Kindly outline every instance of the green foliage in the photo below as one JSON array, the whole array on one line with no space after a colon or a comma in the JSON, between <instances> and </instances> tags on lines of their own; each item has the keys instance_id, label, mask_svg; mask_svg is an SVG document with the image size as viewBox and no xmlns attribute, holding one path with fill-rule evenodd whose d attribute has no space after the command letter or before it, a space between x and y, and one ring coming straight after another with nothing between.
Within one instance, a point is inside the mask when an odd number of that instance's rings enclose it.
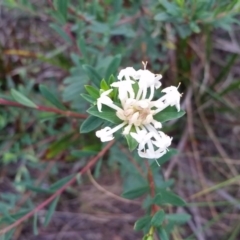
<instances>
[{"instance_id":1,"label":"green foliage","mask_svg":"<svg viewBox=\"0 0 240 240\"><path fill-rule=\"evenodd\" d=\"M163 123L170 120L175 119L182 117L185 113L183 110L181 110L178 112L175 107L167 107L167 108L163 110L154 116L154 119Z\"/></svg>"},{"instance_id":2,"label":"green foliage","mask_svg":"<svg viewBox=\"0 0 240 240\"><path fill-rule=\"evenodd\" d=\"M239 6L236 1L232 1L232 3L226 0L221 1L221 4L215 0L207 1L209 0L199 1L201 0L195 1L188 0L184 1L174 1L160 0L157 6L156 14L153 19L162 23L169 23L173 24L174 28L178 34L182 38L186 38L195 33L200 33L204 27L223 28L229 30L231 23L237 22L235 17L238 12Z\"/></svg>"},{"instance_id":3,"label":"green foliage","mask_svg":"<svg viewBox=\"0 0 240 240\"><path fill-rule=\"evenodd\" d=\"M49 223L52 217L52 215L53 215L58 203L60 197L59 196L55 198L50 205L48 210L47 213L44 223L44 226L47 226Z\"/></svg>"},{"instance_id":4,"label":"green foliage","mask_svg":"<svg viewBox=\"0 0 240 240\"><path fill-rule=\"evenodd\" d=\"M165 229L163 228L165 227L160 227L158 231L159 238L162 240L169 240L168 234L167 233Z\"/></svg>"},{"instance_id":5,"label":"green foliage","mask_svg":"<svg viewBox=\"0 0 240 240\"><path fill-rule=\"evenodd\" d=\"M70 1L66 0L54 0L53 3L56 9L56 12L61 20L64 22L62 23L66 22L67 18L68 8L68 2Z\"/></svg>"},{"instance_id":6,"label":"green foliage","mask_svg":"<svg viewBox=\"0 0 240 240\"><path fill-rule=\"evenodd\" d=\"M112 123L118 124L121 123L121 120L117 117L115 112L117 112L111 108L110 108L106 106L102 106L102 112L100 112L98 111L97 106L94 106L90 108L86 111L90 114L99 118L103 119Z\"/></svg>"},{"instance_id":7,"label":"green foliage","mask_svg":"<svg viewBox=\"0 0 240 240\"><path fill-rule=\"evenodd\" d=\"M154 203L161 206L165 204L169 204L175 206L182 206L186 205L186 202L178 196L175 194L169 191L164 190L160 190L158 194L155 197L153 201L153 203Z\"/></svg>"},{"instance_id":8,"label":"green foliage","mask_svg":"<svg viewBox=\"0 0 240 240\"><path fill-rule=\"evenodd\" d=\"M135 230L139 231L143 229L150 224L151 220L151 216L145 216L141 218L136 221L134 227Z\"/></svg>"},{"instance_id":9,"label":"green foliage","mask_svg":"<svg viewBox=\"0 0 240 240\"><path fill-rule=\"evenodd\" d=\"M60 102L53 93L49 91L47 87L43 85L40 85L39 88L42 95L51 103L56 107L62 110L66 110L65 106Z\"/></svg>"},{"instance_id":10,"label":"green foliage","mask_svg":"<svg viewBox=\"0 0 240 240\"><path fill-rule=\"evenodd\" d=\"M37 108L37 105L25 96L20 92L14 89L11 89L11 94L14 99L14 100L23 105L29 107L33 108Z\"/></svg>"},{"instance_id":11,"label":"green foliage","mask_svg":"<svg viewBox=\"0 0 240 240\"><path fill-rule=\"evenodd\" d=\"M103 122L103 120L94 116L89 116L81 125L80 129L80 133L87 133L92 131L99 127Z\"/></svg>"},{"instance_id":12,"label":"green foliage","mask_svg":"<svg viewBox=\"0 0 240 240\"><path fill-rule=\"evenodd\" d=\"M98 99L96 98L100 97L100 95L99 90L91 86L87 85L85 87L86 91L90 94L89 95L95 99Z\"/></svg>"},{"instance_id":13,"label":"green foliage","mask_svg":"<svg viewBox=\"0 0 240 240\"><path fill-rule=\"evenodd\" d=\"M165 214L164 210L160 210L154 214L151 220L151 225L156 227L161 226L161 225L163 222L165 218Z\"/></svg>"},{"instance_id":14,"label":"green foliage","mask_svg":"<svg viewBox=\"0 0 240 240\"><path fill-rule=\"evenodd\" d=\"M166 219L169 221L174 222L178 224L183 224L187 222L191 219L191 216L188 214L182 214L178 213L180 214L168 214L166 215Z\"/></svg>"},{"instance_id":15,"label":"green foliage","mask_svg":"<svg viewBox=\"0 0 240 240\"><path fill-rule=\"evenodd\" d=\"M102 78L95 69L91 66L86 64L87 65L83 65L82 67L84 71L85 71L89 78L89 80L97 85L99 85L99 84L102 79Z\"/></svg>"},{"instance_id":16,"label":"green foliage","mask_svg":"<svg viewBox=\"0 0 240 240\"><path fill-rule=\"evenodd\" d=\"M139 197L149 192L149 187L147 184L146 186L142 186L137 188L135 188L131 190L129 190L125 192L123 192L122 196L125 198L130 199L134 199Z\"/></svg>"},{"instance_id":17,"label":"green foliage","mask_svg":"<svg viewBox=\"0 0 240 240\"><path fill-rule=\"evenodd\" d=\"M125 137L127 141L128 146L130 151L133 151L138 146L138 142L132 137L130 136L132 135L129 134L125 135Z\"/></svg>"}]
</instances>

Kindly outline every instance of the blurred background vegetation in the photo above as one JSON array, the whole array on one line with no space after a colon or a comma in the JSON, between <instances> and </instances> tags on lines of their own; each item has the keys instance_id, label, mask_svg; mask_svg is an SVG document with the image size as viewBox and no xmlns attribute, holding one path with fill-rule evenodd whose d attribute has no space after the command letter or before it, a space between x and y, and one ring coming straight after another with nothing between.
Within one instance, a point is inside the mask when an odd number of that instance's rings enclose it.
<instances>
[{"instance_id":1,"label":"blurred background vegetation","mask_svg":"<svg viewBox=\"0 0 240 240\"><path fill-rule=\"evenodd\" d=\"M240 72L239 68L240 40L239 14L240 8L239 0L113 0L50 0L46 1L28 0L1 0L0 6L0 99L13 101L16 97L12 88L25 95L39 106L54 107L64 111L70 111L85 114L88 105L80 95L85 92L84 85L97 82L102 77L108 78L112 74L116 75L119 69L132 66L139 70L142 61L148 61L148 70L163 74L162 86L178 85L181 81L182 107L187 113L182 119L173 122L165 127L169 135L173 137L173 145L180 151L163 167L158 184L172 185L175 179L174 190L188 201L188 206L168 210L174 212L185 212L192 215L192 219L182 227L175 227L170 239L227 240L240 239L240 194L239 190L240 178L239 170L240 160ZM51 188L52 184L79 171L102 147L100 142L93 133L80 135L79 130L82 120L48 112L5 106L1 104L0 112L0 224L5 227L27 213L46 198L55 188ZM115 240L140 239L141 234L133 231L133 224L142 214L139 201L130 201L117 197L132 184L141 185L141 174L145 165L135 154L128 151L125 142L119 140L86 176L62 194L54 213L45 218L46 209L42 209L34 219L18 226L3 239L111 239Z\"/></svg>"}]
</instances>

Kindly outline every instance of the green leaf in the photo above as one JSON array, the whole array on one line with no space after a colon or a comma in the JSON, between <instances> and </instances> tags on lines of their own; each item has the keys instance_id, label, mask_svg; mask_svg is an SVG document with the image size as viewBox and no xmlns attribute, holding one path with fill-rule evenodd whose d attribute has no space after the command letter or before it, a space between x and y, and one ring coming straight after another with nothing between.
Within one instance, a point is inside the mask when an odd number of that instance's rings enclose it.
<instances>
[{"instance_id":1,"label":"green leaf","mask_svg":"<svg viewBox=\"0 0 240 240\"><path fill-rule=\"evenodd\" d=\"M163 12L159 13L158 14L154 16L154 20L159 21L166 21L171 18L167 13Z\"/></svg>"},{"instance_id":2,"label":"green leaf","mask_svg":"<svg viewBox=\"0 0 240 240\"><path fill-rule=\"evenodd\" d=\"M71 155L75 156L73 157L79 157L77 158L83 157L85 157L88 156L86 157L90 156L95 155L99 152L94 151L82 150L73 150L71 153Z\"/></svg>"},{"instance_id":3,"label":"green leaf","mask_svg":"<svg viewBox=\"0 0 240 240\"><path fill-rule=\"evenodd\" d=\"M56 156L67 149L68 147L72 146L73 141L74 137L74 133L69 133L71 134L67 134L61 138L54 142L49 146L47 150L46 157L48 159L50 159Z\"/></svg>"},{"instance_id":4,"label":"green leaf","mask_svg":"<svg viewBox=\"0 0 240 240\"><path fill-rule=\"evenodd\" d=\"M136 221L134 225L134 230L139 231L146 227L151 221L151 216L145 216L141 218Z\"/></svg>"},{"instance_id":5,"label":"green leaf","mask_svg":"<svg viewBox=\"0 0 240 240\"><path fill-rule=\"evenodd\" d=\"M64 20L66 21L67 17L68 5L68 0L54 0L54 4L55 8L59 11Z\"/></svg>"},{"instance_id":6,"label":"green leaf","mask_svg":"<svg viewBox=\"0 0 240 240\"><path fill-rule=\"evenodd\" d=\"M29 213L32 210L20 210L18 213L10 215L6 212L3 213L4 217L1 216L0 220L0 224L5 223L11 224L15 222L18 219Z\"/></svg>"},{"instance_id":7,"label":"green leaf","mask_svg":"<svg viewBox=\"0 0 240 240\"><path fill-rule=\"evenodd\" d=\"M174 206L185 206L186 204L186 202L181 198L177 195L169 191L161 189L160 192L155 197L153 201L154 203L161 206L161 205L166 204L170 204Z\"/></svg>"},{"instance_id":8,"label":"green leaf","mask_svg":"<svg viewBox=\"0 0 240 240\"><path fill-rule=\"evenodd\" d=\"M162 227L161 226L158 230L158 234L160 239L163 240L169 240L168 234L167 234L166 230Z\"/></svg>"},{"instance_id":9,"label":"green leaf","mask_svg":"<svg viewBox=\"0 0 240 240\"><path fill-rule=\"evenodd\" d=\"M53 201L49 207L48 211L45 218L44 224L45 228L49 223L51 219L53 214L54 214L57 204L59 200L60 196L57 196Z\"/></svg>"},{"instance_id":10,"label":"green leaf","mask_svg":"<svg viewBox=\"0 0 240 240\"><path fill-rule=\"evenodd\" d=\"M50 186L49 190L52 190L50 191L54 192L56 191L69 181L73 178L74 178L75 174L71 174L71 175L65 177L59 180Z\"/></svg>"},{"instance_id":11,"label":"green leaf","mask_svg":"<svg viewBox=\"0 0 240 240\"><path fill-rule=\"evenodd\" d=\"M100 85L101 89L103 89L105 91L110 89L105 79L102 79Z\"/></svg>"},{"instance_id":12,"label":"green leaf","mask_svg":"<svg viewBox=\"0 0 240 240\"><path fill-rule=\"evenodd\" d=\"M37 211L34 215L33 224L33 232L35 236L38 235L38 229L37 222L38 218L38 214Z\"/></svg>"},{"instance_id":13,"label":"green leaf","mask_svg":"<svg viewBox=\"0 0 240 240\"><path fill-rule=\"evenodd\" d=\"M162 210L160 210L153 215L155 216L153 216L151 221L151 225L156 227L161 226L161 225L163 222L165 218L165 214L164 210L160 209Z\"/></svg>"},{"instance_id":14,"label":"green leaf","mask_svg":"<svg viewBox=\"0 0 240 240\"><path fill-rule=\"evenodd\" d=\"M105 74L105 78L107 79L113 74L114 76L117 72L119 66L121 62L121 55L116 55L109 65L107 69Z\"/></svg>"},{"instance_id":15,"label":"green leaf","mask_svg":"<svg viewBox=\"0 0 240 240\"><path fill-rule=\"evenodd\" d=\"M3 237L4 237L3 240L10 240L14 239L13 236L15 232L16 229L15 228L5 233Z\"/></svg>"},{"instance_id":16,"label":"green leaf","mask_svg":"<svg viewBox=\"0 0 240 240\"><path fill-rule=\"evenodd\" d=\"M96 106L94 106L90 108L86 111L90 114L97 117L104 119L108 121L116 124L120 124L122 122L116 115L116 110L114 110L106 106L103 106L102 108L102 112L99 112Z\"/></svg>"},{"instance_id":17,"label":"green leaf","mask_svg":"<svg viewBox=\"0 0 240 240\"><path fill-rule=\"evenodd\" d=\"M34 108L38 108L38 107L35 103L28 99L28 98L18 91L14 89L11 89L11 94L14 100L23 105L29 107Z\"/></svg>"},{"instance_id":18,"label":"green leaf","mask_svg":"<svg viewBox=\"0 0 240 240\"><path fill-rule=\"evenodd\" d=\"M219 70L221 70L219 74L215 79L214 83L212 84L211 89L215 89L213 88L221 81L226 78L229 73L231 70L231 69L235 63L238 59L239 58L239 54L233 54L227 61L227 63L225 63L224 67Z\"/></svg>"},{"instance_id":19,"label":"green leaf","mask_svg":"<svg viewBox=\"0 0 240 240\"><path fill-rule=\"evenodd\" d=\"M56 107L59 109L64 110L66 110L65 106L57 99L53 93L48 90L46 86L42 85L40 85L39 88L42 95L51 103Z\"/></svg>"},{"instance_id":20,"label":"green leaf","mask_svg":"<svg viewBox=\"0 0 240 240\"><path fill-rule=\"evenodd\" d=\"M104 121L101 119L97 117L93 116L89 116L81 125L80 129L80 133L87 133L92 131L99 127Z\"/></svg>"},{"instance_id":21,"label":"green leaf","mask_svg":"<svg viewBox=\"0 0 240 240\"><path fill-rule=\"evenodd\" d=\"M191 30L196 33L200 33L201 29L200 28L195 22L191 22L190 25Z\"/></svg>"},{"instance_id":22,"label":"green leaf","mask_svg":"<svg viewBox=\"0 0 240 240\"><path fill-rule=\"evenodd\" d=\"M237 80L235 81L229 85L221 91L220 96L222 96L234 90L238 90L239 92L240 88L240 80Z\"/></svg>"},{"instance_id":23,"label":"green leaf","mask_svg":"<svg viewBox=\"0 0 240 240\"><path fill-rule=\"evenodd\" d=\"M102 78L92 66L86 64L82 66L83 69L87 74L90 80L92 81L98 86L100 82L102 79Z\"/></svg>"},{"instance_id":24,"label":"green leaf","mask_svg":"<svg viewBox=\"0 0 240 240\"><path fill-rule=\"evenodd\" d=\"M129 190L125 192L123 192L122 196L125 198L130 199L134 199L139 197L149 192L149 186L147 185L145 186L144 186L132 189L133 190Z\"/></svg>"},{"instance_id":25,"label":"green leaf","mask_svg":"<svg viewBox=\"0 0 240 240\"><path fill-rule=\"evenodd\" d=\"M77 42L78 48L80 51L82 55L85 60L87 59L87 52L86 48L87 50L86 46L85 41L83 37L79 36Z\"/></svg>"},{"instance_id":26,"label":"green leaf","mask_svg":"<svg viewBox=\"0 0 240 240\"><path fill-rule=\"evenodd\" d=\"M90 95L91 96L95 99L99 98L100 96L99 90L95 88L94 87L89 85L86 85L84 86L86 90Z\"/></svg>"},{"instance_id":27,"label":"green leaf","mask_svg":"<svg viewBox=\"0 0 240 240\"><path fill-rule=\"evenodd\" d=\"M57 32L66 42L71 44L72 42L71 38L70 38L66 32L58 25L54 23L52 23L48 25Z\"/></svg>"},{"instance_id":28,"label":"green leaf","mask_svg":"<svg viewBox=\"0 0 240 240\"><path fill-rule=\"evenodd\" d=\"M167 214L165 218L169 221L172 221L179 224L183 224L187 222L191 219L191 216L188 214L182 213L180 214Z\"/></svg>"},{"instance_id":29,"label":"green leaf","mask_svg":"<svg viewBox=\"0 0 240 240\"><path fill-rule=\"evenodd\" d=\"M96 103L96 99L91 96L87 94L83 93L82 95L81 93L81 97L82 97L87 101L93 104Z\"/></svg>"},{"instance_id":30,"label":"green leaf","mask_svg":"<svg viewBox=\"0 0 240 240\"><path fill-rule=\"evenodd\" d=\"M39 187L38 187L28 184L23 185L27 188L26 189L33 191L33 192L42 193L50 194L54 192L52 190Z\"/></svg>"},{"instance_id":31,"label":"green leaf","mask_svg":"<svg viewBox=\"0 0 240 240\"><path fill-rule=\"evenodd\" d=\"M132 151L138 146L138 142L129 134L127 135L125 135L130 152L131 151Z\"/></svg>"},{"instance_id":32,"label":"green leaf","mask_svg":"<svg viewBox=\"0 0 240 240\"><path fill-rule=\"evenodd\" d=\"M154 114L154 119L162 123L170 120L175 119L182 117L185 113L185 111L181 110L180 109L179 113L175 107L167 107L167 108L163 110L155 115Z\"/></svg>"},{"instance_id":33,"label":"green leaf","mask_svg":"<svg viewBox=\"0 0 240 240\"><path fill-rule=\"evenodd\" d=\"M112 75L111 75L108 80L108 85L110 85L116 81L115 77Z\"/></svg>"}]
</instances>

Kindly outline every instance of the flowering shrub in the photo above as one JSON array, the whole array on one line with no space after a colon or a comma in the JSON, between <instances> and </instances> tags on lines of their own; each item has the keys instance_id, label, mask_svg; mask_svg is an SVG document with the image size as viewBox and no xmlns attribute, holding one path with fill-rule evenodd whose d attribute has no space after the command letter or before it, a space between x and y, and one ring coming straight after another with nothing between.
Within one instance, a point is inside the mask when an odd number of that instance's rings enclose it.
<instances>
[{"instance_id":1,"label":"flowering shrub","mask_svg":"<svg viewBox=\"0 0 240 240\"><path fill-rule=\"evenodd\" d=\"M90 115L81 126L80 132L86 133L102 126L102 129L96 131L96 136L103 142L107 142L114 139L114 133L121 130L127 141L130 150L132 151L137 147L138 154L141 158L154 159L160 168L159 160L161 164L167 160L160 158L165 156L171 143L172 139L162 131L163 123L169 120L178 118L184 115L184 111L180 110L180 99L181 95L178 90L178 87L171 86L165 88L160 91L162 75L153 73L146 69L148 63L143 63L145 69L136 70L130 66L121 70L117 77L117 81L113 75L107 81L103 78L100 84L100 89L89 85L85 86L86 90L89 94L82 94L83 97L93 105L87 111ZM180 218L180 222L186 222L189 218L187 214L166 215L162 207L166 204L181 206L186 203L180 197L167 190L160 189L155 186L154 180L154 176L151 169L156 165L151 165L148 170L148 179L149 183L144 186L134 188L122 194L127 198L133 199L149 192L151 193L151 199L149 203L150 215L147 210L147 215L138 220L135 225L135 230L142 230L146 233L143 239L153 239L153 234L156 228L162 238L160 239L167 239L167 234L164 229L166 224L175 224L176 220Z\"/></svg>"}]
</instances>

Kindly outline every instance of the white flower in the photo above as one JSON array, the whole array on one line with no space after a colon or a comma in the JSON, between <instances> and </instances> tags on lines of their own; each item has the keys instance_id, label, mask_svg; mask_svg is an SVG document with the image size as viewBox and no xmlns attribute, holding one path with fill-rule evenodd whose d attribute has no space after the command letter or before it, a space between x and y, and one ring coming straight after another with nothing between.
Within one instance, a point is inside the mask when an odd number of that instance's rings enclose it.
<instances>
[{"instance_id":1,"label":"white flower","mask_svg":"<svg viewBox=\"0 0 240 240\"><path fill-rule=\"evenodd\" d=\"M132 67L128 67L126 68L121 70L118 76L118 80L121 80L119 81L123 80L124 77L127 81L132 80L129 78L131 78L135 79L136 77L136 70Z\"/></svg>"},{"instance_id":2,"label":"white flower","mask_svg":"<svg viewBox=\"0 0 240 240\"><path fill-rule=\"evenodd\" d=\"M162 90L162 92L167 93L162 97L160 98L162 102L163 100L165 105L166 104L168 106L175 106L179 112L180 110L180 101L181 95L178 91L178 88L173 86L169 86L171 87L168 87Z\"/></svg>"},{"instance_id":3,"label":"white flower","mask_svg":"<svg viewBox=\"0 0 240 240\"><path fill-rule=\"evenodd\" d=\"M101 139L102 142L112 141L110 140L114 139L113 135L110 133L109 135L109 131L112 129L110 127L106 127L96 132L96 136Z\"/></svg>"},{"instance_id":4,"label":"white flower","mask_svg":"<svg viewBox=\"0 0 240 240\"><path fill-rule=\"evenodd\" d=\"M103 104L115 109L115 110L119 110L120 108L114 104L113 103L112 99L110 97L106 96L113 91L113 89L109 89L109 90L103 92L97 100L97 105L99 113L100 112L102 112L102 104Z\"/></svg>"},{"instance_id":5,"label":"white flower","mask_svg":"<svg viewBox=\"0 0 240 240\"><path fill-rule=\"evenodd\" d=\"M161 82L159 80L163 77L160 75L156 75L146 69L147 63L144 63L144 69L137 71L131 67L121 70L118 76L118 81L111 84L111 87L115 87L118 91L118 98L121 104L113 102L109 95L113 89L102 92L100 96L97 100L97 108L100 113L102 110L102 105L105 105L113 109L116 113L116 116L123 122L112 128L106 127L96 132L96 136L99 137L102 142L110 141L114 138L113 134L122 128L123 135L128 135L128 134L138 142L138 153L140 157L152 159L157 159L164 155L167 152L172 140L172 138L168 136L160 130L162 127L162 123L154 119L155 115L164 109L169 106L176 106L177 110L180 111L180 99L181 95L178 91L176 87L171 86L162 90L165 95L155 101L152 101L155 89L157 89L161 86Z\"/></svg>"},{"instance_id":6,"label":"white flower","mask_svg":"<svg viewBox=\"0 0 240 240\"><path fill-rule=\"evenodd\" d=\"M113 128L107 127L104 128L98 131L96 131L96 136L101 139L102 143L103 142L111 141L114 137L113 138L113 133L117 131L123 127L123 126L127 124L126 123L122 123Z\"/></svg>"},{"instance_id":7,"label":"white flower","mask_svg":"<svg viewBox=\"0 0 240 240\"><path fill-rule=\"evenodd\" d=\"M161 131L157 131L149 124L150 125L146 125L146 126L149 131L148 133L145 129L145 127L143 130L139 130L139 128L136 128L137 133L130 133L133 138L139 143L138 152L139 156L151 159L155 159L159 158L166 153L168 147L170 146L172 138L171 138L162 132ZM158 147L155 151L154 145Z\"/></svg>"},{"instance_id":8,"label":"white flower","mask_svg":"<svg viewBox=\"0 0 240 240\"><path fill-rule=\"evenodd\" d=\"M119 95L118 96L121 101L123 101L127 99L128 98L128 94L129 94L129 98L134 98L134 92L132 86L135 82L131 80L123 80L121 81L112 83L111 86L113 87L117 87L119 91Z\"/></svg>"},{"instance_id":9,"label":"white flower","mask_svg":"<svg viewBox=\"0 0 240 240\"><path fill-rule=\"evenodd\" d=\"M156 75L145 69L143 70L142 71L141 69L137 71L137 80L139 80L139 91L137 96L136 99L139 99L141 96L143 100L144 99L147 97L147 89L150 88L150 94L148 98L150 101L154 96L154 88L158 89L161 85L161 83L159 80L163 77L160 75Z\"/></svg>"}]
</instances>

